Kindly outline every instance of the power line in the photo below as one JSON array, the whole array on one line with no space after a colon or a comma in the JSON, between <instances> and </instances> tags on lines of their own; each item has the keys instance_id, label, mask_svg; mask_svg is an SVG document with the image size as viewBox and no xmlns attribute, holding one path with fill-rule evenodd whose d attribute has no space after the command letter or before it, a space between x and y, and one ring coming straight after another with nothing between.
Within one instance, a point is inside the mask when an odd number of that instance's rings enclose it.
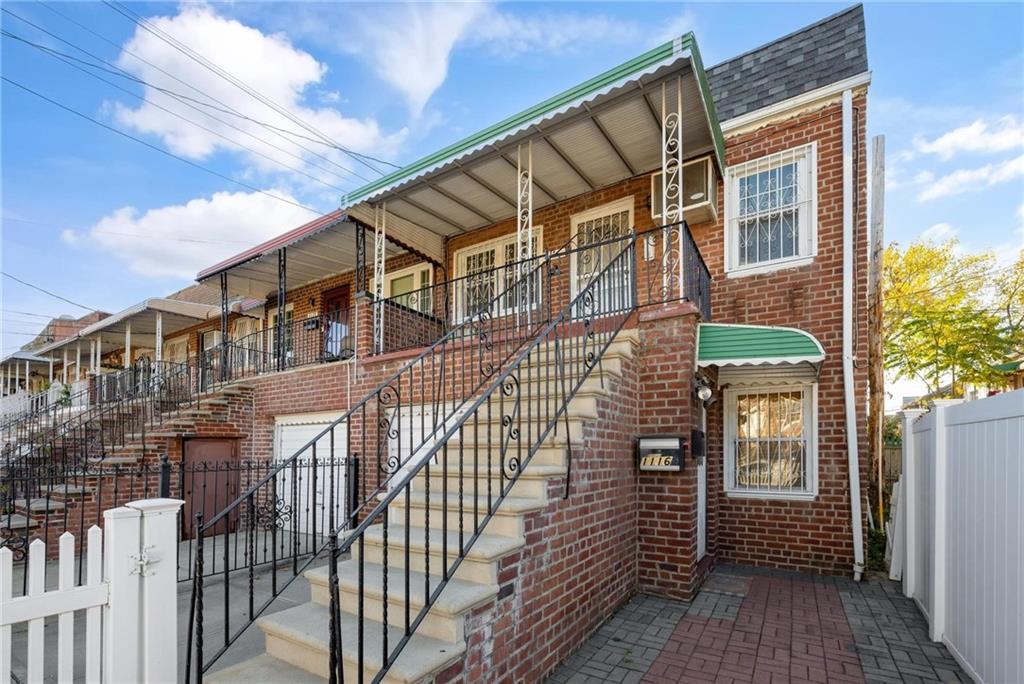
<instances>
[{"instance_id":1,"label":"power line","mask_svg":"<svg viewBox=\"0 0 1024 684\"><path fill-rule=\"evenodd\" d=\"M322 132L306 122L290 111L259 92L195 50L166 32L153 26L148 20L132 11L120 3L103 0L106 5L161 40L229 83L313 134L330 143L352 158L381 176L385 173L368 161L368 155L354 152L332 140Z\"/></svg>"},{"instance_id":2,"label":"power line","mask_svg":"<svg viewBox=\"0 0 1024 684\"><path fill-rule=\"evenodd\" d=\"M72 229L91 234L98 234L140 238L151 240L158 240L207 244L231 244L250 245L252 242L239 240L213 240L191 237L179 237L148 235L133 233L92 229L72 228ZM53 223L49 223L9 217L3 217L3 220L54 228L64 228L66 227Z\"/></svg>"},{"instance_id":3,"label":"power line","mask_svg":"<svg viewBox=\"0 0 1024 684\"><path fill-rule=\"evenodd\" d=\"M0 313L4 312L9 313L32 316L48 319L55 319L60 317L53 314L53 316L49 315L41 314L30 312L15 310L7 308L0 307Z\"/></svg>"},{"instance_id":4,"label":"power line","mask_svg":"<svg viewBox=\"0 0 1024 684\"><path fill-rule=\"evenodd\" d=\"M148 142L124 132L57 101L5 76L0 75L0 79L13 85L47 102L79 117L164 155L178 160L195 168L233 183L250 190L308 211L318 216L322 215L323 212L256 187L206 167L154 145Z\"/></svg>"},{"instance_id":5,"label":"power line","mask_svg":"<svg viewBox=\"0 0 1024 684\"><path fill-rule=\"evenodd\" d=\"M157 108L200 129L208 132L240 148L289 170L304 176L327 187L341 192L345 190L300 169L285 163L228 137L200 123L186 117L145 97L131 91L109 80L88 71L67 60L63 54L27 40L0 28L0 34L21 42L39 50L63 62L87 75ZM210 117L284 153L304 161L302 158L233 125L211 116Z\"/></svg>"},{"instance_id":6,"label":"power line","mask_svg":"<svg viewBox=\"0 0 1024 684\"><path fill-rule=\"evenodd\" d=\"M49 291L43 288L23 280L0 270L0 274L26 286L58 299L67 303L91 312L95 310L91 307L86 306L78 303ZM2 77L7 81L6 77Z\"/></svg>"},{"instance_id":7,"label":"power line","mask_svg":"<svg viewBox=\"0 0 1024 684\"><path fill-rule=\"evenodd\" d=\"M116 43L85 27L85 29L126 53L221 106L222 107L161 87L137 77L124 69L31 21L5 8L0 7L1 11L109 67L107 68L67 55L68 58L95 69L124 78L164 93L186 104L186 100L207 108L244 119L267 129L276 136L364 182L369 182L367 178L330 158L295 141L283 134L289 134L333 147L334 145L321 142L282 128L257 120L246 115L215 97L139 56L122 48ZM82 25L52 8L47 7L78 26ZM271 144L256 136L251 136L269 145ZM218 119L222 124L232 126L226 122ZM207 112L200 113L215 118ZM328 170L318 165L312 164L318 168Z\"/></svg>"}]
</instances>

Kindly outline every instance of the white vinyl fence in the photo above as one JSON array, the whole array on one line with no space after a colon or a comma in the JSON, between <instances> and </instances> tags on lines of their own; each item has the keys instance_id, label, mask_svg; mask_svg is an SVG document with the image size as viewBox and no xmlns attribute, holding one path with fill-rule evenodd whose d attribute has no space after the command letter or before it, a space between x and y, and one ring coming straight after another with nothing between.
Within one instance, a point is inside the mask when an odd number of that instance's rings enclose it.
<instances>
[{"instance_id":1,"label":"white vinyl fence","mask_svg":"<svg viewBox=\"0 0 1024 684\"><path fill-rule=\"evenodd\" d=\"M14 598L12 590L14 570L12 550L0 548L0 683L12 682L12 671L29 684L56 681L62 684L84 679L87 683L153 682L177 682L176 566L178 511L183 501L170 499L149 499L104 511L105 534L95 525L88 532L86 580L82 585L74 585L75 537L67 531L59 539L56 588L46 587L46 544L38 538L29 545L28 595ZM44 623L57 618L56 650L45 640ZM15 631L26 627L24 653L15 653ZM84 613L85 629L76 631L74 621ZM25 669L19 673L15 658L23 659ZM75 663L75 652L84 653L84 662Z\"/></svg>"},{"instance_id":2,"label":"white vinyl fence","mask_svg":"<svg viewBox=\"0 0 1024 684\"><path fill-rule=\"evenodd\" d=\"M993 683L1024 681L1024 455L1024 389L970 402L937 401L929 411L908 411L903 414L903 462L898 522L893 559L902 565L904 594L914 599L928 619L931 639L943 642L975 681Z\"/></svg>"}]
</instances>

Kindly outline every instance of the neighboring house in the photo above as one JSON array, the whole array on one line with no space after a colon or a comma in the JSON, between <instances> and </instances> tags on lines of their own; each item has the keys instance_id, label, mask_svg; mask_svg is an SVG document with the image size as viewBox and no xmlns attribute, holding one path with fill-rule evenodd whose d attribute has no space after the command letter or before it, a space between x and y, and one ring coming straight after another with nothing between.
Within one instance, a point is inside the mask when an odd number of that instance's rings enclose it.
<instances>
[{"instance_id":1,"label":"neighboring house","mask_svg":"<svg viewBox=\"0 0 1024 684\"><path fill-rule=\"evenodd\" d=\"M338 650L348 678L361 663L372 677L384 656L402 681L539 681L636 590L688 599L718 561L859 577L863 569L863 489L867 481L866 396L867 322L866 131L868 72L863 10L859 5L705 71L693 34L680 37L348 194L339 209L206 269L196 279L220 293L217 319L193 324L190 335L225 335L227 343L187 344L188 353L207 348L218 379L246 388L232 422L233 453L284 464L237 504L240 523L310 535L323 545L327 484L286 479L301 459L359 458L359 481L345 483L358 530L341 536L354 555L338 565L339 578L311 570L313 601L261 618L269 653L206 677L213 681L292 680L327 673L331 616L340 614ZM637 438L656 438L649 462L670 469L638 471ZM682 470L674 471L670 449L682 439ZM336 525L350 513L329 511Z\"/></svg>"}]
</instances>

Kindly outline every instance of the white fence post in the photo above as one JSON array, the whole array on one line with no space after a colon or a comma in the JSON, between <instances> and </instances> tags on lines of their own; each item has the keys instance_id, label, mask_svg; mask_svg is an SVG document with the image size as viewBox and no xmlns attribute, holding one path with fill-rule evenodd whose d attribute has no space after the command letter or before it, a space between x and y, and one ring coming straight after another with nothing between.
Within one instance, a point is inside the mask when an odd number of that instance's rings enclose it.
<instances>
[{"instance_id":1,"label":"white fence post","mask_svg":"<svg viewBox=\"0 0 1024 684\"><path fill-rule=\"evenodd\" d=\"M105 682L140 682L140 632L142 628L140 609L141 579L137 562L139 551L141 512L126 506L104 511L105 533L104 563L106 580L109 586L109 600L104 608L103 621L103 678Z\"/></svg>"},{"instance_id":2,"label":"white fence post","mask_svg":"<svg viewBox=\"0 0 1024 684\"><path fill-rule=\"evenodd\" d=\"M946 410L948 406L958 404L961 400L937 400L932 402L932 411L934 415L933 437L934 441L934 488L930 494L932 498L934 515L934 529L932 575L932 604L931 609L930 638L934 641L941 641L944 634L948 599L947 575L949 526L948 521L948 473Z\"/></svg>"},{"instance_id":3,"label":"white fence post","mask_svg":"<svg viewBox=\"0 0 1024 684\"><path fill-rule=\"evenodd\" d=\"M902 479L904 484L903 499L900 506L905 510L905 547L903 577L903 592L906 597L912 597L916 588L917 557L915 552L917 541L917 522L916 509L919 493L916 486L915 453L913 423L926 412L922 410L908 410L902 412Z\"/></svg>"},{"instance_id":4,"label":"white fence post","mask_svg":"<svg viewBox=\"0 0 1024 684\"><path fill-rule=\"evenodd\" d=\"M149 499L125 504L128 508L139 511L142 516L140 563L139 567L142 578L142 680L148 683L163 682L170 684L177 682L177 649L168 646L177 643L177 567L176 563L178 522L177 513L185 501L173 499Z\"/></svg>"}]
</instances>

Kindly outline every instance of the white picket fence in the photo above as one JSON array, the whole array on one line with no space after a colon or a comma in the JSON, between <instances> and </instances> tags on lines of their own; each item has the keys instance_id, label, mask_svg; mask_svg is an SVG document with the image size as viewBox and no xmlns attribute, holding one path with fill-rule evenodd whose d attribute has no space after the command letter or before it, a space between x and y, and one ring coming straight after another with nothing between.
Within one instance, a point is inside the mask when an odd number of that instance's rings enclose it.
<instances>
[{"instance_id":1,"label":"white picket fence","mask_svg":"<svg viewBox=\"0 0 1024 684\"><path fill-rule=\"evenodd\" d=\"M177 513L183 501L170 499L149 499L104 511L105 534L95 525L88 531L86 581L77 587L74 582L75 538L66 531L59 539L56 589L46 589L46 545L38 539L29 544L28 595L13 597L13 554L8 548L0 549L0 683L10 682L14 663L14 630L27 623L25 679L29 684L55 680L63 684L83 677L88 683L155 682L177 682L176 556L178 528ZM56 659L46 645L44 629L47 618L57 620ZM75 666L76 638L83 637L84 668ZM76 611L84 611L85 631L75 636Z\"/></svg>"},{"instance_id":2,"label":"white picket fence","mask_svg":"<svg viewBox=\"0 0 1024 684\"><path fill-rule=\"evenodd\" d=\"M914 599L929 622L931 639L943 642L976 682L1024 682L1024 454L1024 389L970 402L936 401L929 411L903 412L903 472L893 555L893 564L902 568L904 594Z\"/></svg>"}]
</instances>

